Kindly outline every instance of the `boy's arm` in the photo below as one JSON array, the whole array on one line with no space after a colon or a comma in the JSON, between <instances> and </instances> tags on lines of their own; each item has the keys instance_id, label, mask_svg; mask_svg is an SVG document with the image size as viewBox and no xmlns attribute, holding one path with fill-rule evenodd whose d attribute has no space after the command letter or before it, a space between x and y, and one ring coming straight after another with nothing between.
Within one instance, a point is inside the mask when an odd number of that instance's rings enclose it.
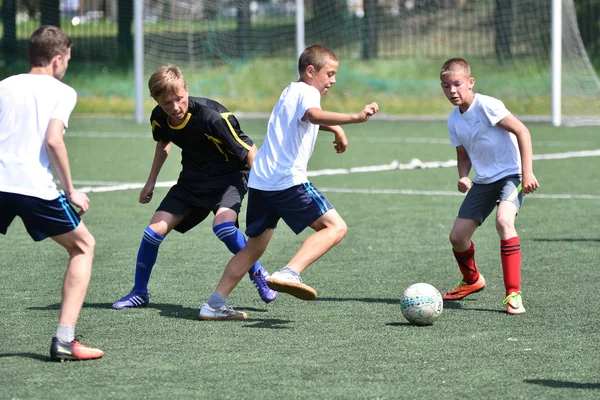
<instances>
[{"instance_id":1,"label":"boy's arm","mask_svg":"<svg viewBox=\"0 0 600 400\"><path fill-rule=\"evenodd\" d=\"M342 127L338 125L330 126L324 125L320 125L318 130L328 131L334 133L334 140L333 142L336 153L342 153L346 151L348 145L348 141L345 133Z\"/></svg>"},{"instance_id":2,"label":"boy's arm","mask_svg":"<svg viewBox=\"0 0 600 400\"><path fill-rule=\"evenodd\" d=\"M255 144L254 143L249 151L248 151L246 159L247 164L249 168L252 168L254 158L255 158L257 152L257 148Z\"/></svg>"},{"instance_id":3,"label":"boy's arm","mask_svg":"<svg viewBox=\"0 0 600 400\"><path fill-rule=\"evenodd\" d=\"M46 132L46 146L52 166L57 175L65 195L68 201L80 209L79 215L83 215L89 208L89 199L85 193L75 190L72 182L67 151L63 135L65 127L62 121L55 119L51 119Z\"/></svg>"},{"instance_id":4,"label":"boy's arm","mask_svg":"<svg viewBox=\"0 0 600 400\"><path fill-rule=\"evenodd\" d=\"M140 203L147 203L151 201L153 196L153 191L155 187L157 179L161 169L169 154L172 146L172 142L157 141L154 158L149 176L145 185L140 193L139 200Z\"/></svg>"},{"instance_id":5,"label":"boy's arm","mask_svg":"<svg viewBox=\"0 0 600 400\"><path fill-rule=\"evenodd\" d=\"M334 126L339 125L357 123L361 123L366 121L379 110L378 104L374 102L365 106L362 111L356 114L350 114L326 111L316 107L309 108L303 116L302 121L308 121L316 125Z\"/></svg>"},{"instance_id":6,"label":"boy's arm","mask_svg":"<svg viewBox=\"0 0 600 400\"><path fill-rule=\"evenodd\" d=\"M540 186L533 172L532 161L532 144L530 132L526 126L517 118L514 115L510 114L496 124L497 126L515 135L516 136L521 156L522 176L522 186L523 194L528 194L533 192Z\"/></svg>"},{"instance_id":7,"label":"boy's arm","mask_svg":"<svg viewBox=\"0 0 600 400\"><path fill-rule=\"evenodd\" d=\"M471 185L471 181L468 176L471 169L472 165L470 158L466 150L463 146L456 146L457 158L457 166L459 178L457 186L459 191L462 193L466 193L470 189Z\"/></svg>"}]
</instances>

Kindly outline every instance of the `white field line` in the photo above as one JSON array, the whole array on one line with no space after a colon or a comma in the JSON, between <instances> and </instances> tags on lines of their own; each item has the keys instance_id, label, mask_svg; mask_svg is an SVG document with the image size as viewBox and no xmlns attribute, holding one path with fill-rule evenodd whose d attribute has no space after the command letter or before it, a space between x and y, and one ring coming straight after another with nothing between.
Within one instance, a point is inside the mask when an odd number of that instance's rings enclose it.
<instances>
[{"instance_id":1,"label":"white field line","mask_svg":"<svg viewBox=\"0 0 600 400\"><path fill-rule=\"evenodd\" d=\"M350 144L355 143L404 143L427 144L437 144L449 146L450 142L448 138L406 137L408 138L392 137L381 137L358 134L350 136ZM123 138L146 139L151 138L151 133L115 132L89 131L83 132L75 131L66 133L68 137L85 138ZM566 141L545 141L535 140L536 145L541 146L555 147L564 146L569 146L574 143ZM319 142L332 142L331 138L321 135L318 139ZM582 146L593 146L594 142L577 142ZM262 143L263 138L256 138L255 142Z\"/></svg>"},{"instance_id":2,"label":"white field line","mask_svg":"<svg viewBox=\"0 0 600 400\"><path fill-rule=\"evenodd\" d=\"M436 191L420 190L370 189L359 189L337 188L319 188L320 192L337 193L370 194L399 195L413 195L436 196L463 196L466 195L457 191ZM537 193L533 194L527 195L527 199L537 198L550 199L575 199L596 200L600 200L600 195L590 195L584 194L580 195L574 194L546 194Z\"/></svg>"},{"instance_id":3,"label":"white field line","mask_svg":"<svg viewBox=\"0 0 600 400\"><path fill-rule=\"evenodd\" d=\"M456 160L425 162L415 158L408 163L402 164L395 160L388 164L358 167L309 171L307 175L311 177L320 176L339 175L368 172L374 172L396 170L406 170L456 167ZM323 189L319 189L324 192L379 194L424 195L463 196L460 192L437 191L399 190L344 189L328 188ZM110 192L115 191L139 189L144 188L144 183L127 183L96 181L74 181L74 184L90 185L79 189L84 192L89 193ZM589 157L600 156L600 150L592 150L590 151L583 151L548 154L542 154L534 155L533 160L551 160L584 157ZM592 195L550 194L548 195L540 194L529 195L535 198L564 199L600 199L600 196ZM158 182L155 187L172 187L177 181L168 181L166 182Z\"/></svg>"}]
</instances>

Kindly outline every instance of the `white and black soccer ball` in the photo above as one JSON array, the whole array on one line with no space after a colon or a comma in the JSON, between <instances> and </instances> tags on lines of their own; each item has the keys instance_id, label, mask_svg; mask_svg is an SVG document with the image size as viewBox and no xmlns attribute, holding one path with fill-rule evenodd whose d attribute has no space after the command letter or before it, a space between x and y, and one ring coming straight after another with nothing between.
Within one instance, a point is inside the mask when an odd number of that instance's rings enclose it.
<instances>
[{"instance_id":1,"label":"white and black soccer ball","mask_svg":"<svg viewBox=\"0 0 600 400\"><path fill-rule=\"evenodd\" d=\"M415 325L432 325L439 317L442 313L443 309L443 300L439 291L432 285L425 283L417 283L408 287L403 294L401 304L402 315L411 323Z\"/></svg>"}]
</instances>

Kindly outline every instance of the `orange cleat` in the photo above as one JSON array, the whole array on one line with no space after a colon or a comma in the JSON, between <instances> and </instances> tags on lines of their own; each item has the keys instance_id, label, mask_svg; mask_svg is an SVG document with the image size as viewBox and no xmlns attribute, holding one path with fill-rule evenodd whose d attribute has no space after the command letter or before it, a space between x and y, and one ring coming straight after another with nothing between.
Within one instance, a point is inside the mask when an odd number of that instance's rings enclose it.
<instances>
[{"instance_id":1,"label":"orange cleat","mask_svg":"<svg viewBox=\"0 0 600 400\"><path fill-rule=\"evenodd\" d=\"M476 282L472 284L468 284L463 281L459 283L458 287L449 291L443 296L443 300L458 300L463 298L469 295L483 290L486 286L486 282L482 274L479 274L479 278Z\"/></svg>"},{"instance_id":2,"label":"orange cleat","mask_svg":"<svg viewBox=\"0 0 600 400\"><path fill-rule=\"evenodd\" d=\"M64 342L53 336L50 352L50 355L52 359L60 361L71 360L85 360L101 358L105 353L101 350L86 346L82 344L77 340L73 340L72 342Z\"/></svg>"},{"instance_id":3,"label":"orange cleat","mask_svg":"<svg viewBox=\"0 0 600 400\"><path fill-rule=\"evenodd\" d=\"M505 306L506 304L508 314L516 315L525 313L525 309L522 303L522 299L521 292L519 291L517 292L513 292L508 295L503 302Z\"/></svg>"}]
</instances>

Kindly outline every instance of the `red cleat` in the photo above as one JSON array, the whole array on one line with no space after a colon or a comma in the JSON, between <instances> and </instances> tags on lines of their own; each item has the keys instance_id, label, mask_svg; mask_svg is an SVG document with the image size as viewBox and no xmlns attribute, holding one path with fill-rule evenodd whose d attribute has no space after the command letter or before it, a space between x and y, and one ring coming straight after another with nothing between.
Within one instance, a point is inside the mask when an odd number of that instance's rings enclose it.
<instances>
[{"instance_id":1,"label":"red cleat","mask_svg":"<svg viewBox=\"0 0 600 400\"><path fill-rule=\"evenodd\" d=\"M52 359L60 361L71 360L85 360L101 358L105 353L101 350L86 346L80 343L77 339L69 343L61 341L56 337L53 337L50 351L50 355Z\"/></svg>"}]
</instances>

